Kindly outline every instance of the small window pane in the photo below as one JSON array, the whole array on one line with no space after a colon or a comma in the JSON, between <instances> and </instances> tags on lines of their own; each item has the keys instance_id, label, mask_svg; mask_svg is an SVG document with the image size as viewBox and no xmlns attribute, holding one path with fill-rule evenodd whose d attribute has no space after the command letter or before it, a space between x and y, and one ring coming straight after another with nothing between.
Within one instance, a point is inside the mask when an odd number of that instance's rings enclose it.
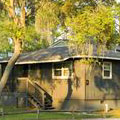
<instances>
[{"instance_id":1,"label":"small window pane","mask_svg":"<svg viewBox=\"0 0 120 120\"><path fill-rule=\"evenodd\" d=\"M61 76L62 75L61 70L59 70L55 69L54 72L54 76Z\"/></svg>"},{"instance_id":2,"label":"small window pane","mask_svg":"<svg viewBox=\"0 0 120 120\"><path fill-rule=\"evenodd\" d=\"M69 76L69 69L64 69L63 74L63 76Z\"/></svg>"},{"instance_id":3,"label":"small window pane","mask_svg":"<svg viewBox=\"0 0 120 120\"><path fill-rule=\"evenodd\" d=\"M110 77L110 71L104 71L104 76L106 77Z\"/></svg>"},{"instance_id":4,"label":"small window pane","mask_svg":"<svg viewBox=\"0 0 120 120\"><path fill-rule=\"evenodd\" d=\"M104 70L110 70L110 64L109 63L105 63L104 66Z\"/></svg>"}]
</instances>

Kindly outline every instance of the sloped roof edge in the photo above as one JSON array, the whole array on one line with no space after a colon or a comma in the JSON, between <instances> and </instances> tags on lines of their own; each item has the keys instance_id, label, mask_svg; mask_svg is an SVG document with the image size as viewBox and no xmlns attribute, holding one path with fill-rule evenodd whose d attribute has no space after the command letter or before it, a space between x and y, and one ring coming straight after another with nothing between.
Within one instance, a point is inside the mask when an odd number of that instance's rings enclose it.
<instances>
[{"instance_id":1,"label":"sloped roof edge","mask_svg":"<svg viewBox=\"0 0 120 120\"><path fill-rule=\"evenodd\" d=\"M109 60L107 59L112 60L120 60L120 58L109 57L99 56L73 56L59 60L55 60L41 61L26 61L24 62L20 61L22 62L18 62L14 63L17 65L24 64L30 64L43 63L48 63L61 62L65 61L71 58L71 59L75 59L86 58L101 59L105 59ZM5 60L4 61L0 61L0 63L6 63L9 61Z\"/></svg>"},{"instance_id":2,"label":"sloped roof edge","mask_svg":"<svg viewBox=\"0 0 120 120\"><path fill-rule=\"evenodd\" d=\"M104 54L104 56L100 55L98 56L95 51L94 54L90 56L84 55L74 55L70 54L69 50L68 48L64 46L65 47L59 47L44 49L40 50L27 53L25 53L21 54L21 55L18 60L17 59L16 65L19 64L29 64L42 63L46 63L61 62L65 61L69 59L73 59L88 58L103 59L116 60L120 60L120 52L110 51L108 53ZM0 60L0 63L7 63L10 58L8 59L6 59Z\"/></svg>"},{"instance_id":3,"label":"sloped roof edge","mask_svg":"<svg viewBox=\"0 0 120 120\"><path fill-rule=\"evenodd\" d=\"M120 60L120 58L104 57L100 56L74 56L60 60L56 60L42 61L36 61L22 62L16 62L16 66L18 64L29 64L42 63L48 63L61 62L65 61L71 58L71 59L75 59L79 58L77 59L83 58L87 58L100 59L105 59L109 60L107 59L112 60Z\"/></svg>"}]
</instances>

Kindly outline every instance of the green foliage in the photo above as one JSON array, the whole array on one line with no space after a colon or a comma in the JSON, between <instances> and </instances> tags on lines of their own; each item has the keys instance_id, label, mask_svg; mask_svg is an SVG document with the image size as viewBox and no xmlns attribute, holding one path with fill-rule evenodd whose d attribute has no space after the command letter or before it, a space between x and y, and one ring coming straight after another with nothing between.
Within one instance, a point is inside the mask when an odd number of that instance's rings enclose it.
<instances>
[{"instance_id":1,"label":"green foliage","mask_svg":"<svg viewBox=\"0 0 120 120\"><path fill-rule=\"evenodd\" d=\"M79 11L77 15L71 17L67 17L66 21L65 22L66 26L70 29L70 33L69 37L71 40L72 45L78 45L78 47L82 44L87 43L91 40L100 45L103 45L107 47L109 46L110 47L118 41L116 39L118 34L116 34L115 30L114 13L112 8L101 4L95 7L96 8L89 6L85 7L81 10Z\"/></svg>"},{"instance_id":2,"label":"green foliage","mask_svg":"<svg viewBox=\"0 0 120 120\"><path fill-rule=\"evenodd\" d=\"M76 9L75 4L74 6L75 1L67 0L61 8L61 10L66 16L70 16L74 15L76 10L74 9Z\"/></svg>"},{"instance_id":3,"label":"green foliage","mask_svg":"<svg viewBox=\"0 0 120 120\"><path fill-rule=\"evenodd\" d=\"M59 11L59 7L56 3L51 1L52 0L42 0L38 5L39 7L36 14L36 22L35 24L37 32L40 33L43 38L47 38L47 36L51 36L52 35L52 31L56 28L59 23L59 17L58 19Z\"/></svg>"},{"instance_id":4,"label":"green foliage","mask_svg":"<svg viewBox=\"0 0 120 120\"><path fill-rule=\"evenodd\" d=\"M23 51L27 51L39 49L45 47L47 47L48 44L46 40L42 41L40 37L41 37L40 34L37 33L35 29L35 23L33 23L34 19L32 16L32 18L30 17L26 17L27 20L26 21L27 23L25 27L20 26L20 24L16 24L12 21L15 21L11 18L9 18L8 10L10 5L10 0L6 0L8 1L3 1L3 3L0 3L4 6L2 8L1 6L0 21L0 45L1 43L0 50L2 52L13 51L14 45L14 39L17 40L17 39L21 40L21 41L23 44L23 49L22 47ZM19 1L19 3L14 3L18 6L14 6L17 8L20 7L22 1ZM18 21L19 19L21 17L16 15L15 17L16 21L18 16ZM33 14L32 12L28 15L31 16ZM12 41L11 43L9 39L13 40ZM29 5L33 7L35 7L30 4ZM2 9L4 8L6 7L6 9ZM27 12L28 12L30 8L29 8ZM26 2L28 2L27 0ZM29 7L28 5L27 7ZM25 13L27 14L29 13Z\"/></svg>"},{"instance_id":5,"label":"green foliage","mask_svg":"<svg viewBox=\"0 0 120 120\"><path fill-rule=\"evenodd\" d=\"M0 32L1 30L0 35L0 42L1 46L0 47L0 51L4 52L6 51L10 51L14 50L12 49L14 45L14 43L12 40L12 44L9 40L9 39L13 40L16 39L20 39L21 41L24 40L25 32L24 28L15 24L14 22L7 18L9 17L7 15L2 13L0 16L1 16L0 23Z\"/></svg>"},{"instance_id":6,"label":"green foliage","mask_svg":"<svg viewBox=\"0 0 120 120\"><path fill-rule=\"evenodd\" d=\"M0 42L3 46L0 46L0 51L11 50L11 45L13 45L14 44L10 44L8 38L17 39L21 39L24 44L23 45L23 49L28 51L38 49L42 47L47 47L49 42L48 38L52 37L56 38L60 36L64 31L69 33L70 45L77 46L79 47L77 48L84 48L83 44L87 44L91 43L91 40L98 44L100 47L103 46L109 48L119 42L120 42L119 36L120 35L115 33L114 17L115 15L119 15L120 13L119 4L116 8L110 7L114 4L115 6L115 1L108 0L104 0L104 2L101 1L101 3L96 1L90 0L58 0L54 1L50 0L37 0L37 2L33 1L26 0L27 11L26 12L26 27L24 28L20 26L16 25L12 22L12 19L8 19L8 14L4 8L8 9L9 8L5 7L10 5L9 0L7 0L2 3L0 2L1 17L0 22ZM17 8L21 5L22 1L21 0L15 3ZM60 30L62 27L62 31L58 32L58 25ZM21 16L16 16L19 17Z\"/></svg>"},{"instance_id":7,"label":"green foliage","mask_svg":"<svg viewBox=\"0 0 120 120\"><path fill-rule=\"evenodd\" d=\"M9 25L8 26L9 22L9 21L5 16L5 14L0 14L0 19L1 17L0 22L0 52L5 52L11 50L11 45L9 43L9 39L7 38L11 37L9 35L9 29L8 31Z\"/></svg>"},{"instance_id":8,"label":"green foliage","mask_svg":"<svg viewBox=\"0 0 120 120\"><path fill-rule=\"evenodd\" d=\"M25 31L25 35L23 47L24 49L22 50L26 51L30 51L33 50L31 51L36 50L42 48L44 48L48 46L48 45L47 41L41 39L40 33L39 35L35 30L35 27L31 25L31 26L26 27Z\"/></svg>"},{"instance_id":9,"label":"green foliage","mask_svg":"<svg viewBox=\"0 0 120 120\"><path fill-rule=\"evenodd\" d=\"M17 25L13 22L9 22L8 26L8 30L9 36L10 37L14 39L15 37L15 39L19 39L23 40L25 35L25 28Z\"/></svg>"}]
</instances>

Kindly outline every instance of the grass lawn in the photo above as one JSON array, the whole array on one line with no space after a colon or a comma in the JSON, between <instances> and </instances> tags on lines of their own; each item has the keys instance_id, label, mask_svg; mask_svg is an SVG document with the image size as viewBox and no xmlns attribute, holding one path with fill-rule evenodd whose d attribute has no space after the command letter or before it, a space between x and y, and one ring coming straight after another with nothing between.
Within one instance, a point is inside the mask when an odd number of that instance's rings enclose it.
<instances>
[{"instance_id":1,"label":"grass lawn","mask_svg":"<svg viewBox=\"0 0 120 120\"><path fill-rule=\"evenodd\" d=\"M101 112L91 113L90 114L84 113L81 112L81 113L76 112L78 113L64 112L40 112L39 116L37 113L16 114L8 115L1 116L1 113L0 116L0 120L59 120L57 119L62 120L73 120L75 119L80 120L84 118L120 118L120 109L116 110L113 110L106 114L105 113L104 111ZM3 108L5 113L12 112L20 112L25 111L29 109L30 111L30 108L17 108L14 106L10 106L12 107L5 107Z\"/></svg>"},{"instance_id":2,"label":"grass lawn","mask_svg":"<svg viewBox=\"0 0 120 120\"><path fill-rule=\"evenodd\" d=\"M110 117L109 115L99 114L93 114L79 113L74 113L74 114L67 112L68 113L60 112L53 112L55 113L51 112L41 112L39 115L35 113L20 114L14 115L6 115L2 117L1 115L0 120L37 120L35 119L42 120L55 120L55 119L59 120L57 119L62 120L68 120L66 119L71 120L77 119L80 120L84 118L101 118Z\"/></svg>"},{"instance_id":3,"label":"grass lawn","mask_svg":"<svg viewBox=\"0 0 120 120\"><path fill-rule=\"evenodd\" d=\"M0 106L0 111L2 108L4 112L18 112L25 111L29 109L31 108L23 107L24 108L20 107L18 108L15 106Z\"/></svg>"}]
</instances>

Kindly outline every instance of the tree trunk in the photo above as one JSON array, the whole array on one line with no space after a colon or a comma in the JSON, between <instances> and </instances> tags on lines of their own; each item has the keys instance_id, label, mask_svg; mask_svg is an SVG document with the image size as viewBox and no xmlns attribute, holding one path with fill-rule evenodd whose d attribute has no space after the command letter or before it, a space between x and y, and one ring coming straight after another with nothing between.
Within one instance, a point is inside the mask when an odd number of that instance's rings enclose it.
<instances>
[{"instance_id":1,"label":"tree trunk","mask_svg":"<svg viewBox=\"0 0 120 120\"><path fill-rule=\"evenodd\" d=\"M0 82L0 96L2 92L2 91L6 84L9 77L11 71L20 55L22 48L22 41L20 36L20 38L16 38L16 34L14 37L13 35L14 47L14 53L13 55L8 62L7 66L6 67ZM16 16L15 11L15 0L10 0L10 6L8 6L8 9L9 17L12 18L13 22L18 26L21 27L25 27L25 0L22 1L21 10L21 16L19 17Z\"/></svg>"},{"instance_id":2,"label":"tree trunk","mask_svg":"<svg viewBox=\"0 0 120 120\"><path fill-rule=\"evenodd\" d=\"M13 55L8 62L8 63L5 69L0 82L0 96L2 92L2 91L6 84L12 69L14 67L15 63L19 57L19 56L21 52L21 42L18 40L16 40L15 43L14 54Z\"/></svg>"},{"instance_id":3,"label":"tree trunk","mask_svg":"<svg viewBox=\"0 0 120 120\"><path fill-rule=\"evenodd\" d=\"M8 9L9 13L8 11L9 15L9 17L12 18L14 18L15 14L14 7L14 0L10 0L10 5Z\"/></svg>"},{"instance_id":4,"label":"tree trunk","mask_svg":"<svg viewBox=\"0 0 120 120\"><path fill-rule=\"evenodd\" d=\"M21 26L24 27L25 27L25 0L22 1L21 12Z\"/></svg>"}]
</instances>

